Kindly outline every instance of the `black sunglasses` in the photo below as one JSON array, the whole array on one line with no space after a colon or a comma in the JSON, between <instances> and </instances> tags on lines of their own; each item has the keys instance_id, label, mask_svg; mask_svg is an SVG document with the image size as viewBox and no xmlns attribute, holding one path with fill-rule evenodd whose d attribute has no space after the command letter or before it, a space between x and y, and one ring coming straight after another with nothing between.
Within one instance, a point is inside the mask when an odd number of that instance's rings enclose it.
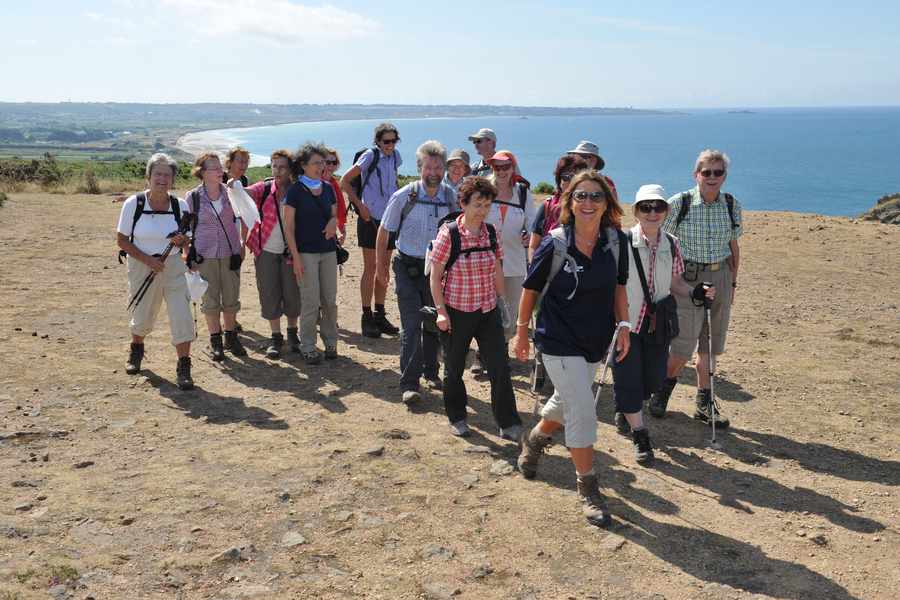
<instances>
[{"instance_id":1,"label":"black sunglasses","mask_svg":"<svg viewBox=\"0 0 900 600\"><path fill-rule=\"evenodd\" d=\"M701 176L706 178L713 177L721 177L726 173L725 169L704 169L700 171Z\"/></svg>"},{"instance_id":2,"label":"black sunglasses","mask_svg":"<svg viewBox=\"0 0 900 600\"><path fill-rule=\"evenodd\" d=\"M662 201L646 201L638 203L637 207L639 212L648 214L652 212L665 213L668 209L668 204Z\"/></svg>"},{"instance_id":3,"label":"black sunglasses","mask_svg":"<svg viewBox=\"0 0 900 600\"><path fill-rule=\"evenodd\" d=\"M380 141L384 144L388 145L395 144L399 142L399 138L394 138L390 139L383 139Z\"/></svg>"},{"instance_id":4,"label":"black sunglasses","mask_svg":"<svg viewBox=\"0 0 900 600\"><path fill-rule=\"evenodd\" d=\"M593 203L597 204L606 201L606 197L605 193L601 191L593 192L589 192L581 190L577 190L572 193L572 199L576 202L580 203L589 200Z\"/></svg>"},{"instance_id":5,"label":"black sunglasses","mask_svg":"<svg viewBox=\"0 0 900 600\"><path fill-rule=\"evenodd\" d=\"M338 165L340 161L332 159L329 159L325 161L327 165Z\"/></svg>"}]
</instances>

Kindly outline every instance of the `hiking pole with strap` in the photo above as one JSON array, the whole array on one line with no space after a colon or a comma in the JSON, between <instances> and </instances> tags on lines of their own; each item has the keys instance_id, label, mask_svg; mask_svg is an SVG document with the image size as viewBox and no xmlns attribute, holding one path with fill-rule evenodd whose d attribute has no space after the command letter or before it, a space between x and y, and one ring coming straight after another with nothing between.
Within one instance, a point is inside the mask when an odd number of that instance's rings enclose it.
<instances>
[{"instance_id":1,"label":"hiking pole with strap","mask_svg":"<svg viewBox=\"0 0 900 600\"><path fill-rule=\"evenodd\" d=\"M135 310L148 291L157 273L151 269L150 273L146 277L127 305L126 310ZM167 238L172 238L176 235L181 234L185 234L191 227L194 218L193 213L185 213L182 217L178 230L167 235ZM170 242L159 257L161 261L164 265L168 257L174 247L174 243Z\"/></svg>"},{"instance_id":2,"label":"hiking pole with strap","mask_svg":"<svg viewBox=\"0 0 900 600\"><path fill-rule=\"evenodd\" d=\"M606 374L614 358L616 344L621 328L624 326L623 323L617 323L611 342L608 349L601 373L599 384L596 391L594 400L595 404L595 408L598 405L601 392L605 382ZM629 327L631 325L626 323Z\"/></svg>"},{"instance_id":3,"label":"hiking pole with strap","mask_svg":"<svg viewBox=\"0 0 900 600\"><path fill-rule=\"evenodd\" d=\"M709 408L710 412L711 434L710 446L714 447L718 446L716 439L716 412L717 406L716 402L714 382L715 374L715 356L713 353L713 343L711 311L712 302L708 297L704 296L703 303L704 308L708 334L708 369L710 388L710 401ZM704 288L711 284L704 283Z\"/></svg>"}]
</instances>

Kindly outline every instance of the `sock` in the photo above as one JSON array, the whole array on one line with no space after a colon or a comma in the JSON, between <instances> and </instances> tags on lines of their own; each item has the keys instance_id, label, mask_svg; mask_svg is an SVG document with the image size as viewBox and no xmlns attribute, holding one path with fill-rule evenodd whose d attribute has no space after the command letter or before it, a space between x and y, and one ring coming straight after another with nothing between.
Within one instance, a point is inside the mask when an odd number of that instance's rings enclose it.
<instances>
[{"instance_id":1,"label":"sock","mask_svg":"<svg viewBox=\"0 0 900 600\"><path fill-rule=\"evenodd\" d=\"M591 470L585 473L577 473L577 469L576 472L577 476L579 479L583 479L595 475L595 472L593 468Z\"/></svg>"},{"instance_id":2,"label":"sock","mask_svg":"<svg viewBox=\"0 0 900 600\"><path fill-rule=\"evenodd\" d=\"M374 315L372 315L372 310L370 306L363 306L362 308L363 314L365 317L370 318Z\"/></svg>"},{"instance_id":3,"label":"sock","mask_svg":"<svg viewBox=\"0 0 900 600\"><path fill-rule=\"evenodd\" d=\"M382 304L377 304L376 302L375 307L375 312L378 313L385 314L385 306Z\"/></svg>"}]
</instances>

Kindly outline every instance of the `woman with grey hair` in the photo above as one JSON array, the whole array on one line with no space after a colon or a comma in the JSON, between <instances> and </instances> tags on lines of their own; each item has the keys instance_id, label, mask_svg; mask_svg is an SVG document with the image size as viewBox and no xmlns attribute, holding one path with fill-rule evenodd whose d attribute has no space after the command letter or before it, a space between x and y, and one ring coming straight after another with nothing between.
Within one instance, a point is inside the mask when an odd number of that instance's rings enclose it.
<instances>
[{"instance_id":1,"label":"woman with grey hair","mask_svg":"<svg viewBox=\"0 0 900 600\"><path fill-rule=\"evenodd\" d=\"M337 359L337 283L336 234L337 230L336 201L332 187L322 181L328 149L322 144L305 143L297 152L295 166L299 171L297 181L290 187L285 201L284 214L285 237L291 253L294 272L300 285L301 299L300 330L300 350L306 364L319 364L323 357L316 348L316 327L317 321L325 346L325 359Z\"/></svg>"},{"instance_id":2,"label":"woman with grey hair","mask_svg":"<svg viewBox=\"0 0 900 600\"><path fill-rule=\"evenodd\" d=\"M169 244L184 250L189 244L189 237L179 232L181 216L189 212L188 205L171 193L178 170L177 163L166 154L157 153L148 160L145 171L149 185L148 189L129 197L125 202L120 213L117 230L117 244L120 249L120 256L127 255L129 297L133 297L150 273L156 274L145 294L134 310L130 323L132 338L126 373L132 375L139 373L144 355L144 338L151 333L163 299L166 303L172 340L178 359L176 371L178 387L184 391L192 388L190 345L195 336L185 276L186 268L177 251L163 259L162 255Z\"/></svg>"}]
</instances>

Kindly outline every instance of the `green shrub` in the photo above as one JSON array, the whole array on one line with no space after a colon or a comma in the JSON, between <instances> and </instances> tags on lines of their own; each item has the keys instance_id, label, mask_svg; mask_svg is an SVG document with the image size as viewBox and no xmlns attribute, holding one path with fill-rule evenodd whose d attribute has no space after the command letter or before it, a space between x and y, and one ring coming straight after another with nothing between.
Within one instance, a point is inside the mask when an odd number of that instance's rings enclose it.
<instances>
[{"instance_id":1,"label":"green shrub","mask_svg":"<svg viewBox=\"0 0 900 600\"><path fill-rule=\"evenodd\" d=\"M77 190L79 193L92 194L96 195L102 192L100 184L91 166L88 166L84 172L84 182Z\"/></svg>"},{"instance_id":2,"label":"green shrub","mask_svg":"<svg viewBox=\"0 0 900 600\"><path fill-rule=\"evenodd\" d=\"M532 193L543 194L553 194L555 191L555 186L550 183L542 181L535 185L532 189Z\"/></svg>"},{"instance_id":3,"label":"green shrub","mask_svg":"<svg viewBox=\"0 0 900 600\"><path fill-rule=\"evenodd\" d=\"M0 208L2 208L8 198L5 192L0 192Z\"/></svg>"}]
</instances>

